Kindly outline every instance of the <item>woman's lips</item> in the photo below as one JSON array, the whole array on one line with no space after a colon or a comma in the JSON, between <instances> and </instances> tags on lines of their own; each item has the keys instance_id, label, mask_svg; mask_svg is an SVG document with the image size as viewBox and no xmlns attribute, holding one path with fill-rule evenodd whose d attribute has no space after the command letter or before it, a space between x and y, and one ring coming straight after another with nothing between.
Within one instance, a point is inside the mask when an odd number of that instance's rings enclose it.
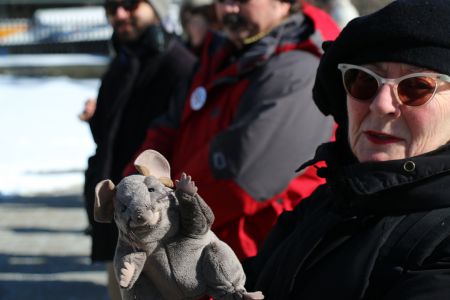
<instances>
[{"instance_id":1,"label":"woman's lips","mask_svg":"<svg viewBox=\"0 0 450 300\"><path fill-rule=\"evenodd\" d=\"M403 140L401 138L380 132L372 131L365 131L364 133L367 139L371 142L375 144L387 144L396 143Z\"/></svg>"}]
</instances>

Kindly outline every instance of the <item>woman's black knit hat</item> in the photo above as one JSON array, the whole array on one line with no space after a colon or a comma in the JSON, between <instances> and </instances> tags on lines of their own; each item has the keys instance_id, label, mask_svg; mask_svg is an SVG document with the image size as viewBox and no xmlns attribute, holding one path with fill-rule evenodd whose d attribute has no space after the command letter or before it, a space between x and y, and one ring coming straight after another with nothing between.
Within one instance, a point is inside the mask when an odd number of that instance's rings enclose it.
<instances>
[{"instance_id":1,"label":"woman's black knit hat","mask_svg":"<svg viewBox=\"0 0 450 300\"><path fill-rule=\"evenodd\" d=\"M314 100L321 111L327 115L331 114L339 125L346 127L347 120L346 103L346 94L342 84L341 73L336 67L340 63L362 64L387 61L407 63L413 65L430 69L440 73L450 75L450 0L397 0L380 10L372 14L354 19L345 27L335 42L326 42L323 46L325 53L320 62L313 91Z\"/></svg>"}]
</instances>

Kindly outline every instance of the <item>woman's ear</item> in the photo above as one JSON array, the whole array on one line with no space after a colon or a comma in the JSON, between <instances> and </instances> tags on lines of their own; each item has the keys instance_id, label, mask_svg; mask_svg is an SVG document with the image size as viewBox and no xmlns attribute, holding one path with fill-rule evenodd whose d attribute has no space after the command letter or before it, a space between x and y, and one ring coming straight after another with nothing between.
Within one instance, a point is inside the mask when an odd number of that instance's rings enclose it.
<instances>
[{"instance_id":1,"label":"woman's ear","mask_svg":"<svg viewBox=\"0 0 450 300\"><path fill-rule=\"evenodd\" d=\"M95 221L102 223L111 223L113 219L114 211L114 200L113 202L115 196L116 190L114 183L110 180L103 180L96 185L95 192L94 217Z\"/></svg>"}]
</instances>

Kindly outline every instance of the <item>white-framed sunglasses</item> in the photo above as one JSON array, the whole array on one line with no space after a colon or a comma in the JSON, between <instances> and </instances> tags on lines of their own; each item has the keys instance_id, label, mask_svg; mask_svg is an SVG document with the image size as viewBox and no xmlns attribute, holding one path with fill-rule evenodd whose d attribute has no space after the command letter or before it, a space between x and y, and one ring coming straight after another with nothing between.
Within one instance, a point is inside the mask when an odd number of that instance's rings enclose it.
<instances>
[{"instance_id":1,"label":"white-framed sunglasses","mask_svg":"<svg viewBox=\"0 0 450 300\"><path fill-rule=\"evenodd\" d=\"M377 94L381 86L385 84L392 84L394 88L394 92L397 98L404 104L410 106L419 106L425 104L434 97L440 82L446 82L450 83L450 76L442 74L428 72L414 73L409 74L396 78L385 78L379 75L367 68L356 65L342 63L338 64L338 68L342 73L343 85L348 95L359 101L364 102L372 101Z\"/></svg>"}]
</instances>

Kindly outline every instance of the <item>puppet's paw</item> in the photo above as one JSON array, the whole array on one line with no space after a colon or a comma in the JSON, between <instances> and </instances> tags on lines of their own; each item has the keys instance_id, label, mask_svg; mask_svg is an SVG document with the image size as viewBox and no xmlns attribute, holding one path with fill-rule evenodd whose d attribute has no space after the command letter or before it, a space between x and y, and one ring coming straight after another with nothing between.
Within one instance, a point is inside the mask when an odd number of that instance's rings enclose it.
<instances>
[{"instance_id":1,"label":"puppet's paw","mask_svg":"<svg viewBox=\"0 0 450 300\"><path fill-rule=\"evenodd\" d=\"M197 194L198 189L195 185L194 181L192 181L192 177L183 172L179 180L176 180L176 188L179 190L181 190L191 195L194 195L196 192Z\"/></svg>"},{"instance_id":2,"label":"puppet's paw","mask_svg":"<svg viewBox=\"0 0 450 300\"><path fill-rule=\"evenodd\" d=\"M128 262L124 262L124 267L120 269L120 279L119 283L122 288L127 288L129 285L132 279L133 275L135 271L135 266L132 264Z\"/></svg>"},{"instance_id":3,"label":"puppet's paw","mask_svg":"<svg viewBox=\"0 0 450 300\"><path fill-rule=\"evenodd\" d=\"M243 294L243 299L248 300L260 300L264 299L264 296L262 292L258 291L254 292L247 292Z\"/></svg>"}]
</instances>

